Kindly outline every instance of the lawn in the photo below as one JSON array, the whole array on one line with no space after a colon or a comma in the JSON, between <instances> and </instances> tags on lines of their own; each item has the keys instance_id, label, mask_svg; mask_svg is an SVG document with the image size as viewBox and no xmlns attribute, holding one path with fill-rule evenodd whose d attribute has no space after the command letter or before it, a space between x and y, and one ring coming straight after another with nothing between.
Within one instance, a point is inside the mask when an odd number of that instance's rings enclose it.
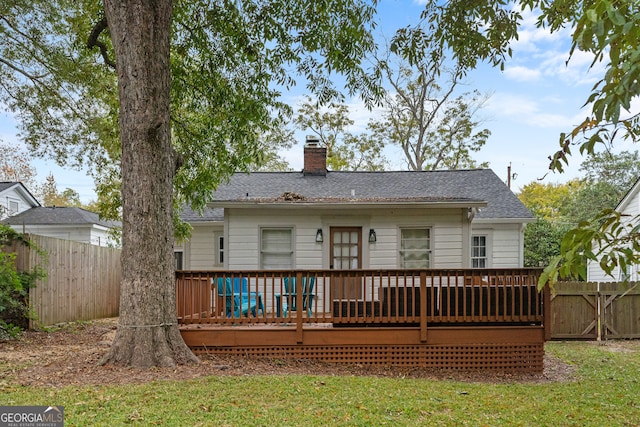
<instances>
[{"instance_id":1,"label":"lawn","mask_svg":"<svg viewBox=\"0 0 640 427\"><path fill-rule=\"evenodd\" d=\"M384 378L360 376L268 375L236 376L213 376L187 381L159 381L140 385L68 387L57 389L18 386L10 378L0 379L0 405L64 405L66 426L168 425L173 426L490 426L640 426L640 342L617 343L551 342L546 345L546 351L574 366L576 370L572 380L552 383L488 383L399 378Z\"/></svg>"}]
</instances>

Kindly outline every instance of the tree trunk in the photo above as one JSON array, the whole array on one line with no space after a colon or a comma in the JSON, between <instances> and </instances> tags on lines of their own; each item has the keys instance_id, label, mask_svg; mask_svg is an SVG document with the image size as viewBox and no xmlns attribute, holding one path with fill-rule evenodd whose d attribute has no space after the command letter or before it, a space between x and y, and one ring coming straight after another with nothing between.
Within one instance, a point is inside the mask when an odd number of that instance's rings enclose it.
<instances>
[{"instance_id":1,"label":"tree trunk","mask_svg":"<svg viewBox=\"0 0 640 427\"><path fill-rule=\"evenodd\" d=\"M120 127L122 150L122 198L123 220L122 249L122 277L119 325L112 347L102 362L140 367L165 366L199 361L184 343L177 327L173 251L173 179L175 171L176 157L170 141L169 106L170 66L169 61L172 0L103 0L116 57L120 106Z\"/></svg>"}]
</instances>

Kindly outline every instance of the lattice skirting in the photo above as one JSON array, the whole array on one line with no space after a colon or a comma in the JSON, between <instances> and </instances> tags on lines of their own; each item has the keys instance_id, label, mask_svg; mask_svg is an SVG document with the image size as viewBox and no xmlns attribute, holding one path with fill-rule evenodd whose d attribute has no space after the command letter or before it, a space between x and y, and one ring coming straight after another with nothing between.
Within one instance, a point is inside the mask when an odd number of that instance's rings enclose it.
<instances>
[{"instance_id":1,"label":"lattice skirting","mask_svg":"<svg viewBox=\"0 0 640 427\"><path fill-rule=\"evenodd\" d=\"M433 345L364 345L350 346L346 345L324 346L254 346L232 347L201 347L191 348L197 353L202 353L277 358L287 358L320 360L328 362L379 365L414 366L443 369L462 370L489 370L511 372L543 372L544 344L522 344Z\"/></svg>"}]
</instances>

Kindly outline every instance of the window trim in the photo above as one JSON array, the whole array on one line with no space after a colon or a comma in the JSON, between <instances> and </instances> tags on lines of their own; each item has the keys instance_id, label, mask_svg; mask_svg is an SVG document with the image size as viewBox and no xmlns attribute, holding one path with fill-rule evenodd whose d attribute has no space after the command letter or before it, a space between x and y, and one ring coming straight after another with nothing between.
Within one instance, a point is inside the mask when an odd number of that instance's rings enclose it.
<instances>
[{"instance_id":1,"label":"window trim","mask_svg":"<svg viewBox=\"0 0 640 427\"><path fill-rule=\"evenodd\" d=\"M398 250L398 262L399 268L403 269L408 268L404 266L405 263L403 253L407 251L402 249L402 243L403 239L402 236L403 230L428 230L428 237L429 247L426 251L428 255L428 265L425 267L416 267L419 268L432 268L433 264L434 245L433 232L433 226L422 226L403 226L399 227Z\"/></svg>"},{"instance_id":2,"label":"window trim","mask_svg":"<svg viewBox=\"0 0 640 427\"><path fill-rule=\"evenodd\" d=\"M489 233L485 232L480 232L478 233L472 233L471 237L470 248L470 262L471 268L477 269L484 268L490 268L490 259L489 255L490 247L490 238ZM483 246L475 246L474 241L476 237L479 238L484 238L484 256L474 256L474 248L480 248ZM474 266L474 260L484 260L484 266Z\"/></svg>"},{"instance_id":3,"label":"window trim","mask_svg":"<svg viewBox=\"0 0 640 427\"><path fill-rule=\"evenodd\" d=\"M274 268L268 268L264 266L264 257L265 253L282 254L286 254L287 251L275 252L265 252L263 249L263 232L270 230L280 230L289 231L290 235L290 250L288 251L291 265L283 268L295 268L295 259L294 255L295 251L295 228L292 226L264 226L259 228L259 243L258 247L259 257L259 268L263 270L269 270Z\"/></svg>"},{"instance_id":4,"label":"window trim","mask_svg":"<svg viewBox=\"0 0 640 427\"><path fill-rule=\"evenodd\" d=\"M8 208L9 215L14 215L18 213L20 209L20 202L15 200L8 200L9 205ZM15 205L15 208L12 208L12 205Z\"/></svg>"},{"instance_id":5,"label":"window trim","mask_svg":"<svg viewBox=\"0 0 640 427\"><path fill-rule=\"evenodd\" d=\"M214 266L223 266L224 264L226 252L225 246L224 231L213 231L214 241L214 252L215 250L214 259Z\"/></svg>"}]
</instances>

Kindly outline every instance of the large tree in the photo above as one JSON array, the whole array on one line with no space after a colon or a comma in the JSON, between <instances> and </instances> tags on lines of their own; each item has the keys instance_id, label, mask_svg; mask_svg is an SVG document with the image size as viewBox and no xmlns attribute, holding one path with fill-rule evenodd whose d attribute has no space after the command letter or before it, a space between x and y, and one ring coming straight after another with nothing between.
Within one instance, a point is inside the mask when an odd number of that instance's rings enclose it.
<instances>
[{"instance_id":1,"label":"large tree","mask_svg":"<svg viewBox=\"0 0 640 427\"><path fill-rule=\"evenodd\" d=\"M177 325L175 306L175 290L173 266L173 177L179 165L179 157L171 145L169 101L170 79L170 36L172 12L172 1L140 0L105 0L104 4L117 64L120 110L120 131L122 151L122 196L123 218L122 276L119 324L115 339L103 362L129 364L136 366L172 366L176 363L197 362L196 358L182 340Z\"/></svg>"},{"instance_id":2,"label":"large tree","mask_svg":"<svg viewBox=\"0 0 640 427\"><path fill-rule=\"evenodd\" d=\"M271 109L281 107L271 83L288 84L288 65L293 64L310 79L310 85L324 96L336 95L322 76L323 69L344 72L349 90L366 89L362 84L363 74L358 64L359 56L372 46L365 24L371 17L371 8L357 1L337 1L320 4L316 2L226 3L191 2L172 12L172 1L138 0L105 0L106 19L114 48L118 74L122 180L123 246L122 266L123 270L120 322L117 335L105 362L140 366L167 365L197 360L184 344L176 326L173 257L173 180L176 173L191 200L207 197L219 178L207 166L236 159L227 145L231 137L244 151L245 159L260 149L255 140L278 122L271 119ZM186 116L174 124L174 133L198 130L201 138L189 143L185 138L174 148L171 143L171 96L190 107L177 108ZM175 90L171 90L170 36L173 13L181 18L177 38L176 54L171 60L189 64L174 73L173 78L179 82ZM182 73L196 70L209 75L206 94L187 84L194 82ZM220 129L221 139L210 127L222 126L229 121L230 131ZM203 111L221 115L221 119L198 116ZM197 122L195 127L186 126L188 117ZM234 67L231 79L224 71ZM313 55L320 50L326 57Z\"/></svg>"},{"instance_id":3,"label":"large tree","mask_svg":"<svg viewBox=\"0 0 640 427\"><path fill-rule=\"evenodd\" d=\"M399 146L404 154L404 158L410 170L429 170L471 168L478 166L472 157L472 153L480 150L490 135L489 129L477 129L481 122L476 116L487 97L476 92L456 95L456 91L464 74L465 65L459 62L448 67L446 57L440 55L435 62L431 54L412 65L402 62L396 68L392 66L389 58L377 62L391 89L384 100L382 117L370 123L371 132L381 140Z\"/></svg>"}]
</instances>

